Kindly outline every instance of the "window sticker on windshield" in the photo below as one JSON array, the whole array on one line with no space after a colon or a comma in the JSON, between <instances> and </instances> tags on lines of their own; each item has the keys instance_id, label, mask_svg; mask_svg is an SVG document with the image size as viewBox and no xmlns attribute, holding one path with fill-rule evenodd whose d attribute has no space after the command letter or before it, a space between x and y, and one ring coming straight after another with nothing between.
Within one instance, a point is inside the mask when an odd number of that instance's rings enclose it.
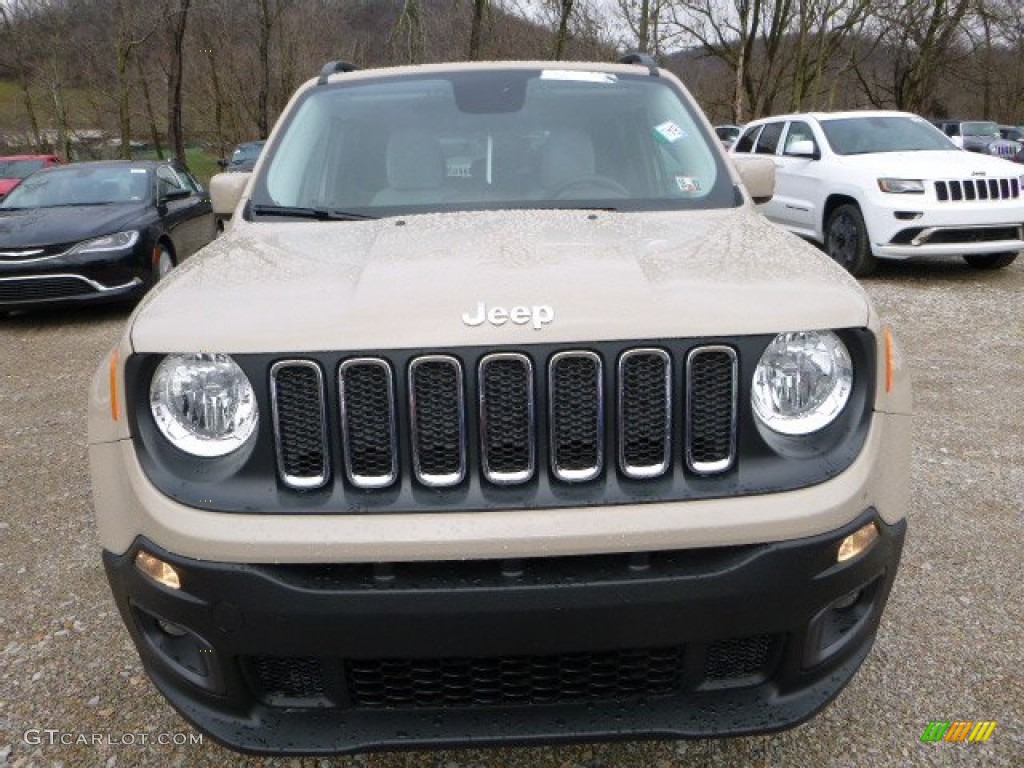
<instances>
[{"instance_id":1,"label":"window sticker on windshield","mask_svg":"<svg viewBox=\"0 0 1024 768\"><path fill-rule=\"evenodd\" d=\"M686 133L674 121L666 121L654 127L655 137L666 143L674 143L686 137Z\"/></svg>"},{"instance_id":2,"label":"window sticker on windshield","mask_svg":"<svg viewBox=\"0 0 1024 768\"><path fill-rule=\"evenodd\" d=\"M130 173L137 174L145 174L147 170L143 169L139 169L133 168L134 169L130 169Z\"/></svg>"},{"instance_id":3,"label":"window sticker on windshield","mask_svg":"<svg viewBox=\"0 0 1024 768\"><path fill-rule=\"evenodd\" d=\"M689 194L700 192L700 184L699 180L693 177L685 176L676 176L675 179L677 186L681 192Z\"/></svg>"},{"instance_id":4,"label":"window sticker on windshield","mask_svg":"<svg viewBox=\"0 0 1024 768\"><path fill-rule=\"evenodd\" d=\"M556 80L603 83L613 83L617 82L617 76L609 73L569 70L543 70L541 73L541 80Z\"/></svg>"}]
</instances>

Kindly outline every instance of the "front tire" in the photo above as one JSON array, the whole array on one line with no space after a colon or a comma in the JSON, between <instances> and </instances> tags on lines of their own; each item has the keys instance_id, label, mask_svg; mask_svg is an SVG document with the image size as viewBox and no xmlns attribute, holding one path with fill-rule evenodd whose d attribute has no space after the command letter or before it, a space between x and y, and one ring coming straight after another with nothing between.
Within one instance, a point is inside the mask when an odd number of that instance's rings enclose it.
<instances>
[{"instance_id":1,"label":"front tire","mask_svg":"<svg viewBox=\"0 0 1024 768\"><path fill-rule=\"evenodd\" d=\"M1006 252L994 254L984 254L964 255L963 257L966 263L973 268L985 270L991 270L1000 269L1010 265L1018 256L1018 252Z\"/></svg>"},{"instance_id":2,"label":"front tire","mask_svg":"<svg viewBox=\"0 0 1024 768\"><path fill-rule=\"evenodd\" d=\"M829 216L825 229L825 251L830 257L854 276L859 277L871 274L877 266L877 258L871 253L868 233L861 213L857 204L844 204L837 207Z\"/></svg>"}]
</instances>

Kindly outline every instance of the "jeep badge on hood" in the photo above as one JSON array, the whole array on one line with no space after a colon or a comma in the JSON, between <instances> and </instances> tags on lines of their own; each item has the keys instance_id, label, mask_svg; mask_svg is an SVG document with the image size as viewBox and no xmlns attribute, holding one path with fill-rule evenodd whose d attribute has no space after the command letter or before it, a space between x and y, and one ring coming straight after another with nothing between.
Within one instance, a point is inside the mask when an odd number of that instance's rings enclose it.
<instances>
[{"instance_id":1,"label":"jeep badge on hood","mask_svg":"<svg viewBox=\"0 0 1024 768\"><path fill-rule=\"evenodd\" d=\"M493 306L488 310L485 301L479 301L476 307L475 313L462 313L462 323L475 328L486 321L496 326L500 326L511 320L513 324L524 325L532 321L533 329L539 330L554 320L554 309L548 305L515 306L510 309L498 306Z\"/></svg>"}]
</instances>

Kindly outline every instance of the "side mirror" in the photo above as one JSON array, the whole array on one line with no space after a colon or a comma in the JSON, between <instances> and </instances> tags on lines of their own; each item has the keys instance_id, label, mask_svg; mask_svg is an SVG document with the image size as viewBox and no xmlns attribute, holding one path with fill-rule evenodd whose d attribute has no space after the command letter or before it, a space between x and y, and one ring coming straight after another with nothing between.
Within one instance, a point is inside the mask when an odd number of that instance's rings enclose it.
<instances>
[{"instance_id":1,"label":"side mirror","mask_svg":"<svg viewBox=\"0 0 1024 768\"><path fill-rule=\"evenodd\" d=\"M786 148L785 155L789 156L805 158L816 160L820 158L820 153L812 140L808 139L796 140L790 143Z\"/></svg>"},{"instance_id":2,"label":"side mirror","mask_svg":"<svg viewBox=\"0 0 1024 768\"><path fill-rule=\"evenodd\" d=\"M762 204L770 201L774 193L775 179L775 164L769 157L746 155L732 155L731 157L742 182L748 193L756 204Z\"/></svg>"},{"instance_id":3,"label":"side mirror","mask_svg":"<svg viewBox=\"0 0 1024 768\"><path fill-rule=\"evenodd\" d=\"M172 187L167 189L161 194L160 201L162 203L170 201L185 199L189 197L193 194L190 190L178 187Z\"/></svg>"},{"instance_id":4,"label":"side mirror","mask_svg":"<svg viewBox=\"0 0 1024 768\"><path fill-rule=\"evenodd\" d=\"M214 175L210 182L210 197L214 214L223 217L228 217L232 216L247 186L251 176L251 172L234 172Z\"/></svg>"}]
</instances>

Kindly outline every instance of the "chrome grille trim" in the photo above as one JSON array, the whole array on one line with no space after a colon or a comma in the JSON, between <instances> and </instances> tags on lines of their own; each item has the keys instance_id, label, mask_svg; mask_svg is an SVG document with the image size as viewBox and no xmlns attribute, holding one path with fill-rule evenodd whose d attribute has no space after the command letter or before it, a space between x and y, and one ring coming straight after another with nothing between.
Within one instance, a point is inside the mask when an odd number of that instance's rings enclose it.
<instances>
[{"instance_id":1,"label":"chrome grille trim","mask_svg":"<svg viewBox=\"0 0 1024 768\"><path fill-rule=\"evenodd\" d=\"M711 345L694 348L686 356L686 411L684 419L685 425L685 461L688 469L699 475L708 475L721 473L730 469L735 459L738 412L738 360L736 351L732 347L721 345ZM695 381L695 366L699 357L710 354L727 355L730 365L730 379L729 386L731 394L728 417L728 448L726 454L713 460L702 460L695 456L697 446L702 437L697 431L696 427L699 405L696 400L699 395L698 389L704 382Z\"/></svg>"},{"instance_id":2,"label":"chrome grille trim","mask_svg":"<svg viewBox=\"0 0 1024 768\"><path fill-rule=\"evenodd\" d=\"M275 448L279 477L285 486L298 490L311 490L324 486L329 478L329 450L327 440L327 424L323 374L319 364L308 360L295 359L278 361L270 367L270 389ZM305 439L318 440L321 460L315 471L299 473L293 471L296 467L290 467L289 450L287 445L294 437L288 433L303 429L303 425L290 420L282 424L282 415L279 400L280 390L278 380L281 372L290 368L308 369L315 373L315 394L318 404L318 425L305 424ZM316 430L316 435L308 434Z\"/></svg>"},{"instance_id":3,"label":"chrome grille trim","mask_svg":"<svg viewBox=\"0 0 1024 768\"><path fill-rule=\"evenodd\" d=\"M478 367L479 391L479 422L482 469L484 477L496 485L511 485L529 481L534 476L536 460L536 424L534 394L534 374L531 359L522 353L494 353L482 357ZM492 424L500 418L498 428L516 427L507 414L492 414L489 408L492 403L488 396L493 379L487 372L494 365L503 363L519 363L525 374L525 399L521 411L526 423L519 425L519 430L526 432L527 438L522 449L527 453L521 469L496 468L491 458L500 435L492 434ZM501 404L508 405L507 400L503 399Z\"/></svg>"},{"instance_id":4,"label":"chrome grille trim","mask_svg":"<svg viewBox=\"0 0 1024 768\"><path fill-rule=\"evenodd\" d=\"M628 478L644 479L657 477L665 473L671 465L672 397L672 366L669 354L662 349L654 348L638 348L625 351L620 355L618 365L618 420L617 431L619 467ZM628 362L642 356L655 357L662 363L664 371L662 392L660 398L652 394L647 405L664 408L662 448L662 457L660 461L648 464L639 464L631 463L627 455L630 436L637 433L626 423L632 419L626 399Z\"/></svg>"},{"instance_id":5,"label":"chrome grille trim","mask_svg":"<svg viewBox=\"0 0 1024 768\"><path fill-rule=\"evenodd\" d=\"M338 382L346 477L353 486L364 489L377 489L389 486L398 479L398 444L395 405L394 376L390 365L385 359L370 357L361 357L346 360L340 364L338 371ZM349 402L345 379L361 368L377 369L384 373L384 397L386 404L385 428L382 435L379 424L353 424L354 409ZM365 471L367 462L353 451L353 443L369 439L382 445L380 449L389 453L388 470L382 473L372 473Z\"/></svg>"},{"instance_id":6,"label":"chrome grille trim","mask_svg":"<svg viewBox=\"0 0 1024 768\"><path fill-rule=\"evenodd\" d=\"M604 462L604 418L603 369L601 357L593 352L585 350L571 350L556 353L550 358L548 370L549 424L551 470L557 479L572 483L589 481L600 475ZM580 432L570 423L574 415L566 412L568 407L560 398L557 369L572 362L574 360L586 360L593 364L594 370L592 415L582 414L582 420L591 420L590 424L579 424L593 436L593 461L575 467L565 466L570 458L564 454L571 447L581 447L585 453L588 449L585 444L586 436L565 434L570 431ZM562 442L563 435L569 439L570 446Z\"/></svg>"},{"instance_id":7,"label":"chrome grille trim","mask_svg":"<svg viewBox=\"0 0 1024 768\"><path fill-rule=\"evenodd\" d=\"M462 366L458 359L447 355L426 355L413 359L409 364L409 385L408 389L410 422L412 441L413 468L416 478L424 485L437 488L454 486L462 482L466 474L466 441L464 388ZM449 367L454 374L454 397L447 403L442 401L443 394L436 391L424 391L418 397L417 384L420 376L427 367ZM433 439L432 427L445 425L431 425L425 422L435 417L437 408L452 408L456 424L455 435L440 435L440 441ZM432 472L425 464L437 460L453 463L452 470L445 472ZM443 445L446 439L454 438L454 446ZM447 449L454 447L455 455L444 455ZM431 402L423 402L427 396Z\"/></svg>"}]
</instances>

